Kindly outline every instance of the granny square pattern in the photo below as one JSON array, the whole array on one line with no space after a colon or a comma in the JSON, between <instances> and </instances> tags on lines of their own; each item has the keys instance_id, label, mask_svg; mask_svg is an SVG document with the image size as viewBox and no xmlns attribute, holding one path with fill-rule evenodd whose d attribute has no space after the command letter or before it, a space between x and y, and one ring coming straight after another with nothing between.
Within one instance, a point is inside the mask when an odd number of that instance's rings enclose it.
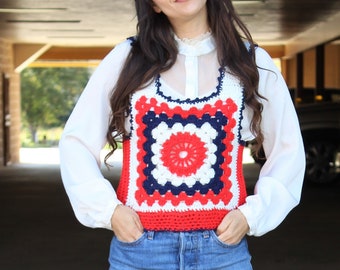
<instances>
[{"instance_id":1,"label":"granny square pattern","mask_svg":"<svg viewBox=\"0 0 340 270\"><path fill-rule=\"evenodd\" d=\"M142 89L133 94L130 101L130 110L127 118L129 135L123 138L123 166L117 193L119 200L124 204L132 208L138 214L143 226L147 230L189 231L193 230L216 229L226 214L244 203L247 194L242 169L242 155L245 144L240 135L243 108L243 89L236 78L220 69L220 76L215 90L209 94L192 99L183 98L170 95L166 88L161 88L160 78L156 79L153 87Z\"/></svg>"},{"instance_id":2,"label":"granny square pattern","mask_svg":"<svg viewBox=\"0 0 340 270\"><path fill-rule=\"evenodd\" d=\"M135 197L139 205L145 203L150 206L156 203L162 206L169 202L174 206L180 203L191 205L198 200L202 206L210 202L217 204L221 201L226 205L231 199L229 175L231 171L229 167L231 160L229 153L233 147L231 143L235 136L232 131L236 124L233 114L238 108L231 98L223 102L219 100L212 104L207 104L201 109L194 107L186 110L181 107L171 108L164 102L159 104L155 98L141 97L135 106L138 140L137 146L138 150L138 176Z\"/></svg>"}]
</instances>

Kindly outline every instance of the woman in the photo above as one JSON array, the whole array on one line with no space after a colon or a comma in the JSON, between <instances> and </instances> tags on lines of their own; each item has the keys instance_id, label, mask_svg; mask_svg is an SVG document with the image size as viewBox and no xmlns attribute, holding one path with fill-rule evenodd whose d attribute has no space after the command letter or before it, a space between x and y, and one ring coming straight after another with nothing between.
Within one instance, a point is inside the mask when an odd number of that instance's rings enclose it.
<instances>
[{"instance_id":1,"label":"woman","mask_svg":"<svg viewBox=\"0 0 340 270\"><path fill-rule=\"evenodd\" d=\"M62 179L77 217L85 226L112 229L114 233L110 253L110 269L251 269L250 257L245 238L245 234L259 236L277 227L299 201L304 172L304 151L297 118L285 82L268 55L264 50L255 46L247 29L237 15L230 0L135 0L138 20L137 36L119 44L103 61L91 78L67 123L60 143ZM262 168L253 195L247 196L242 170L242 152L246 142L256 139L258 148L263 147L267 160ZM99 152L108 141L113 149L111 155L116 148L119 138L123 138L123 167L117 194L101 173L99 163Z\"/></svg>"}]
</instances>

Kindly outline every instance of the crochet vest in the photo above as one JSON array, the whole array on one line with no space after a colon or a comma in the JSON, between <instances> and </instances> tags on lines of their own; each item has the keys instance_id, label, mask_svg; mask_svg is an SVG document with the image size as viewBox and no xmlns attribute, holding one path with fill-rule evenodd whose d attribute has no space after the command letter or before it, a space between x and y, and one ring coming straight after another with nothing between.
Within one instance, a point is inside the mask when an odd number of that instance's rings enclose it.
<instances>
[{"instance_id":1,"label":"crochet vest","mask_svg":"<svg viewBox=\"0 0 340 270\"><path fill-rule=\"evenodd\" d=\"M131 97L130 116L130 135L123 140L123 164L121 177L117 193L119 199L137 212L145 229L150 230L187 231L209 229L216 229L226 214L245 202L246 190L242 169L242 155L245 142L241 138L240 132L241 128L242 113L244 109L243 90L239 80L221 68L216 89L211 93L195 99L174 98L167 94L162 88L160 77L156 78L154 83L146 88L138 91Z\"/></svg>"}]
</instances>

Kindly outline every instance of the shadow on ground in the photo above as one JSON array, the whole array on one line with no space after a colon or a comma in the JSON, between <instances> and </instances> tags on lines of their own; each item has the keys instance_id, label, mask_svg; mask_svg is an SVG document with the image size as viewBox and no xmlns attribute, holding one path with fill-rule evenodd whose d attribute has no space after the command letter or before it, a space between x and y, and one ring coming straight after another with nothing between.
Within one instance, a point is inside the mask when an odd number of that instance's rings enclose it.
<instances>
[{"instance_id":1,"label":"shadow on ground","mask_svg":"<svg viewBox=\"0 0 340 270\"><path fill-rule=\"evenodd\" d=\"M79 224L76 220L61 182L58 165L21 164L0 169L0 269L5 270L95 270L108 269L107 258L112 232L101 229L89 229ZM249 245L253 258L254 270L293 270L340 269L340 229L340 183L326 187L308 186L304 187L301 204L291 212L285 221L274 231L260 238L249 237ZM250 193L258 173L258 167L253 164L245 165L245 174ZM104 170L104 174L115 179L119 173L110 173ZM113 180L113 186L118 182Z\"/></svg>"}]
</instances>

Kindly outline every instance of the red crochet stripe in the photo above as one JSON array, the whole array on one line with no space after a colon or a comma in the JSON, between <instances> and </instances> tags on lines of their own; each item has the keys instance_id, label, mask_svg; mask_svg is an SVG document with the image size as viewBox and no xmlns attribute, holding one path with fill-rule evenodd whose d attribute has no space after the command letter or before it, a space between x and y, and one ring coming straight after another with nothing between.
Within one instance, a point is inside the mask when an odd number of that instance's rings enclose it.
<instances>
[{"instance_id":1,"label":"red crochet stripe","mask_svg":"<svg viewBox=\"0 0 340 270\"><path fill-rule=\"evenodd\" d=\"M171 135L170 139L164 143L162 153L162 160L171 173L176 174L180 176L184 176L196 173L197 169L201 167L204 163L205 153L207 150L200 138L195 135L188 132L185 132L174 135ZM178 159L178 158L183 150L185 150L187 155L184 159Z\"/></svg>"},{"instance_id":2,"label":"red crochet stripe","mask_svg":"<svg viewBox=\"0 0 340 270\"><path fill-rule=\"evenodd\" d=\"M238 205L241 205L245 203L247 195L246 184L243 173L243 156L244 146L240 145L238 149L237 160L237 170L237 177L239 188L240 193L239 198Z\"/></svg>"},{"instance_id":3,"label":"red crochet stripe","mask_svg":"<svg viewBox=\"0 0 340 270\"><path fill-rule=\"evenodd\" d=\"M117 196L120 201L124 204L126 204L126 202L128 195L128 186L130 178L130 140L125 140L123 144L123 158L121 175L119 183L117 190Z\"/></svg>"},{"instance_id":4,"label":"red crochet stripe","mask_svg":"<svg viewBox=\"0 0 340 270\"><path fill-rule=\"evenodd\" d=\"M212 230L216 229L222 220L229 211L227 210L218 210L214 209L209 211L201 211L179 212L146 212L137 212L139 216L143 226L145 230L164 231L162 230L171 231L181 231L204 230Z\"/></svg>"}]
</instances>

